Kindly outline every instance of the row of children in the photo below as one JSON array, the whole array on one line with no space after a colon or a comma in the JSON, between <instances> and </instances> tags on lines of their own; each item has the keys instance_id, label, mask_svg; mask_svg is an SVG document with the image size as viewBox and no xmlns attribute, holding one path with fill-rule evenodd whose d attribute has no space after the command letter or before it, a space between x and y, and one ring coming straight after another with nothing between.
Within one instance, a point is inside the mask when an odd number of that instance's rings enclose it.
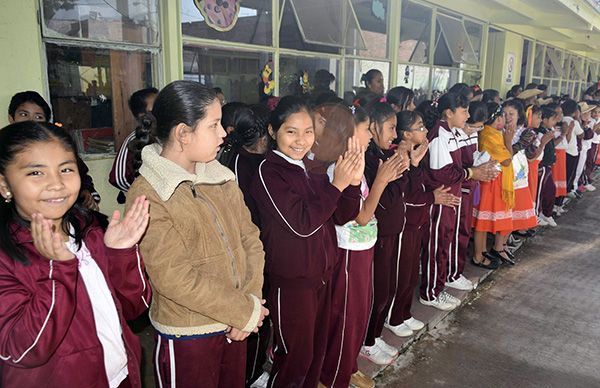
<instances>
[{"instance_id":1,"label":"row of children","mask_svg":"<svg viewBox=\"0 0 600 388\"><path fill-rule=\"evenodd\" d=\"M540 220L550 220L556 202L551 170L556 161L555 144L572 141L576 124L565 124L556 135L560 114L558 106L524 108L517 100L507 101L503 107L494 102L472 102L460 88L414 109L414 98L405 87L381 97L364 93L352 108L333 98L315 107L298 97L283 97L271 113L263 107L231 103L222 107L214 91L193 82L175 81L157 93L152 90L141 99L146 107L139 115L140 125L125 147L135 182L128 189L125 217L115 212L106 227L79 201L81 180L75 145L65 130L52 124L29 121L12 124L0 131L0 193L3 197L0 258L2 310L0 314L0 349L3 386L141 386L139 343L124 320L137 318L150 304L150 319L157 333L153 362L157 386L206 386L239 387L252 384L260 376L267 354L273 359L268 386L374 386L373 381L357 369L359 354L378 364L391 363L399 351L381 339L384 326L399 336L409 336L424 325L410 314L413 292L420 282L420 303L448 311L461 304L445 287L469 290L474 286L463 275L473 225L475 229L474 264L494 269L501 262L514 262L506 248L507 236L514 231L524 234L537 223L534 210L540 208ZM486 232L496 233L495 247L485 253ZM581 120L589 132L588 106L581 104ZM532 196L536 173L536 160L540 166L540 183Z\"/></svg>"}]
</instances>

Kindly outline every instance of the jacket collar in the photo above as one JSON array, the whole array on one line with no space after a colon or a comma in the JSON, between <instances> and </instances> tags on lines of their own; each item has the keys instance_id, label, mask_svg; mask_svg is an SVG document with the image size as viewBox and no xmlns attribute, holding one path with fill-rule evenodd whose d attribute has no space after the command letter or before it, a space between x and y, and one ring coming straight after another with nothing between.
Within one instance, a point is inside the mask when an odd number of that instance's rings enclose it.
<instances>
[{"instance_id":1,"label":"jacket collar","mask_svg":"<svg viewBox=\"0 0 600 388\"><path fill-rule=\"evenodd\" d=\"M304 161L302 160L297 160L293 159L281 152L277 150L273 150L273 153L277 155L283 159L287 162L293 165L295 165L301 168L305 171L306 171L306 167Z\"/></svg>"},{"instance_id":2,"label":"jacket collar","mask_svg":"<svg viewBox=\"0 0 600 388\"><path fill-rule=\"evenodd\" d=\"M182 182L190 182L195 185L202 184L216 185L235 180L235 175L227 168L222 165L216 160L206 163L196 163L196 170L194 175L190 173L175 163L161 156L162 147L156 143L144 147L142 151L142 165L139 170L140 175L144 177L158 194L162 201L167 201Z\"/></svg>"},{"instance_id":3,"label":"jacket collar","mask_svg":"<svg viewBox=\"0 0 600 388\"><path fill-rule=\"evenodd\" d=\"M267 152L265 159L271 162L280 166L294 170L300 171L306 173L304 161L296 161L286 156L280 152L275 150Z\"/></svg>"}]
</instances>

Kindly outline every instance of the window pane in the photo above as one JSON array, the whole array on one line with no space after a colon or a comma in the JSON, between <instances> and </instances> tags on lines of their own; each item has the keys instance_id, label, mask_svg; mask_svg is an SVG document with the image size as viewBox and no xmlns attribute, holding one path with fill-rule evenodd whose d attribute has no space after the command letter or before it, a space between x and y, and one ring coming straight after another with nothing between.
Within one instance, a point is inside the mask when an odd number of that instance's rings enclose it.
<instances>
[{"instance_id":1,"label":"window pane","mask_svg":"<svg viewBox=\"0 0 600 388\"><path fill-rule=\"evenodd\" d=\"M448 69L436 68L433 70L432 81L432 90L444 93L453 85L459 82L459 69Z\"/></svg>"},{"instance_id":2,"label":"window pane","mask_svg":"<svg viewBox=\"0 0 600 388\"><path fill-rule=\"evenodd\" d=\"M183 52L184 74L184 79L198 82L209 87L220 87L223 91L227 101L239 101L250 104L257 103L266 96L259 88L261 70L272 58L272 54L265 52L236 51L212 49L189 46L184 46Z\"/></svg>"},{"instance_id":3,"label":"window pane","mask_svg":"<svg viewBox=\"0 0 600 388\"><path fill-rule=\"evenodd\" d=\"M436 45L434 59L434 64L444 66L456 66L460 64L478 65L479 62L476 56L462 20L459 20L440 13L437 15L436 32Z\"/></svg>"},{"instance_id":4,"label":"window pane","mask_svg":"<svg viewBox=\"0 0 600 388\"><path fill-rule=\"evenodd\" d=\"M465 83L470 86L476 85L480 85L481 77L481 73L479 72L467 71L462 71L460 83L461 82Z\"/></svg>"},{"instance_id":5,"label":"window pane","mask_svg":"<svg viewBox=\"0 0 600 388\"><path fill-rule=\"evenodd\" d=\"M43 0L42 6L44 22L47 29L48 36L55 37L68 37L98 41L121 42L158 45L158 0L107 0L103 1L87 0Z\"/></svg>"},{"instance_id":6,"label":"window pane","mask_svg":"<svg viewBox=\"0 0 600 388\"><path fill-rule=\"evenodd\" d=\"M101 153L114 152L115 147L136 127L136 122L128 107L128 98L135 91L152 85L152 55L146 52L136 52L102 49L85 48L47 44L48 76L51 102L54 113L54 120L61 123L67 128L74 131L80 152L87 153Z\"/></svg>"},{"instance_id":7,"label":"window pane","mask_svg":"<svg viewBox=\"0 0 600 388\"><path fill-rule=\"evenodd\" d=\"M360 83L361 76L371 69L377 69L382 73L385 91L389 88L389 75L390 73L389 68L390 66L388 62L383 62L358 59L347 59L345 65L345 76L344 93L345 91L344 99L348 101L351 93L357 93L360 89L366 87L361 81Z\"/></svg>"},{"instance_id":8,"label":"window pane","mask_svg":"<svg viewBox=\"0 0 600 388\"><path fill-rule=\"evenodd\" d=\"M555 49L551 47L547 47L546 54L546 59L544 63L544 78L560 78L562 75L562 60L563 52L559 50Z\"/></svg>"},{"instance_id":9,"label":"window pane","mask_svg":"<svg viewBox=\"0 0 600 388\"><path fill-rule=\"evenodd\" d=\"M553 80L550 82L549 89L549 93L546 94L550 95L554 95L558 94L560 81L558 80Z\"/></svg>"},{"instance_id":10,"label":"window pane","mask_svg":"<svg viewBox=\"0 0 600 388\"><path fill-rule=\"evenodd\" d=\"M311 43L304 40L297 22L296 16L289 0L280 0L280 4L283 14L279 33L280 43L280 47L294 49L304 51L309 51L329 53L333 53L338 54L340 50L336 47L328 45L316 44Z\"/></svg>"},{"instance_id":11,"label":"window pane","mask_svg":"<svg viewBox=\"0 0 600 388\"><path fill-rule=\"evenodd\" d=\"M412 89L415 94L415 105L427 99L429 94L429 68L424 66L417 66L401 64L398 67L397 80L398 78L398 86L403 86Z\"/></svg>"},{"instance_id":12,"label":"window pane","mask_svg":"<svg viewBox=\"0 0 600 388\"><path fill-rule=\"evenodd\" d=\"M368 0L351 0L352 5L360 26L366 49L348 49L346 53L354 55L372 58L387 58L387 37L388 15L389 4L387 0L376 1Z\"/></svg>"},{"instance_id":13,"label":"window pane","mask_svg":"<svg viewBox=\"0 0 600 388\"><path fill-rule=\"evenodd\" d=\"M542 76L544 61L543 54L544 46L538 43L539 44L536 44L534 60L534 64L533 73L534 76Z\"/></svg>"},{"instance_id":14,"label":"window pane","mask_svg":"<svg viewBox=\"0 0 600 388\"><path fill-rule=\"evenodd\" d=\"M398 60L402 62L423 63L428 63L429 53L429 46L431 31L430 24L431 26L432 9L425 7L406 1L402 2L401 20L401 24L399 52Z\"/></svg>"},{"instance_id":15,"label":"window pane","mask_svg":"<svg viewBox=\"0 0 600 388\"><path fill-rule=\"evenodd\" d=\"M315 73L319 70L323 69L328 71L336 77L338 73L338 61L334 59L320 58L312 58L283 55L280 58L280 70L279 81L280 95L296 95L298 96L310 93L314 87ZM337 90L334 82L330 87L335 90ZM308 78L308 84L304 77L305 73Z\"/></svg>"},{"instance_id":16,"label":"window pane","mask_svg":"<svg viewBox=\"0 0 600 388\"><path fill-rule=\"evenodd\" d=\"M182 31L183 35L195 37L261 45L272 45L272 18L271 1L248 1L220 0L216 3L190 0L181 0L181 11ZM197 3L203 3L202 7L198 8Z\"/></svg>"},{"instance_id":17,"label":"window pane","mask_svg":"<svg viewBox=\"0 0 600 388\"><path fill-rule=\"evenodd\" d=\"M482 43L483 27L482 25L469 20L464 20L464 25L476 58L479 63L480 58L481 44Z\"/></svg>"},{"instance_id":18,"label":"window pane","mask_svg":"<svg viewBox=\"0 0 600 388\"><path fill-rule=\"evenodd\" d=\"M525 85L527 83L525 82L529 61L529 57L532 46L530 41L524 38L523 43L522 54L521 58L522 58L521 62L520 83L521 85Z\"/></svg>"}]
</instances>

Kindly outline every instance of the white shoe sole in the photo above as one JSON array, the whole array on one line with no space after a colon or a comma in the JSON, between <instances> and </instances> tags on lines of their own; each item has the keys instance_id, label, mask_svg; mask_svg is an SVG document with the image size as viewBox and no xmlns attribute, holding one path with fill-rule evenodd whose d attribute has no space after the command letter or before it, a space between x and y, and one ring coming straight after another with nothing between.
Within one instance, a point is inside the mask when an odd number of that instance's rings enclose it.
<instances>
[{"instance_id":1,"label":"white shoe sole","mask_svg":"<svg viewBox=\"0 0 600 388\"><path fill-rule=\"evenodd\" d=\"M462 286L447 282L446 284L445 282L445 286L448 287L458 290L465 291L472 291L474 288L474 286L469 286L471 287L466 286Z\"/></svg>"},{"instance_id":2,"label":"white shoe sole","mask_svg":"<svg viewBox=\"0 0 600 388\"><path fill-rule=\"evenodd\" d=\"M410 330L399 332L393 328L394 327L387 324L384 324L385 327L389 330L395 335L403 338L412 336L414 334L413 330Z\"/></svg>"},{"instance_id":3,"label":"white shoe sole","mask_svg":"<svg viewBox=\"0 0 600 388\"><path fill-rule=\"evenodd\" d=\"M442 308L436 303L431 301L427 301L421 298L419 299L420 303L424 305L433 307L438 309L442 311L449 311L453 310L457 307L455 304L451 304L446 308Z\"/></svg>"}]
</instances>

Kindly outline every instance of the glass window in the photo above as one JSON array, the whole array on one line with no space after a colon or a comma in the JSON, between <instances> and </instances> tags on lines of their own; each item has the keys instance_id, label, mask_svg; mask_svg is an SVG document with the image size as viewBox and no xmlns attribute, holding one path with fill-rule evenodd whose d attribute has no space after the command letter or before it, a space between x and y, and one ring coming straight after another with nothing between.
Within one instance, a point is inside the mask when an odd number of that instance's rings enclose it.
<instances>
[{"instance_id":1,"label":"glass window","mask_svg":"<svg viewBox=\"0 0 600 388\"><path fill-rule=\"evenodd\" d=\"M444 93L453 85L460 82L459 77L459 69L454 69L434 68L432 76L432 91Z\"/></svg>"},{"instance_id":2,"label":"glass window","mask_svg":"<svg viewBox=\"0 0 600 388\"><path fill-rule=\"evenodd\" d=\"M46 49L48 64L48 78L51 104L53 108L54 120L63 124L67 128L73 131L81 153L107 153L114 152L115 148L136 126L136 122L128 107L128 98L136 90L152 86L152 55L146 52L88 48L47 44Z\"/></svg>"},{"instance_id":3,"label":"glass window","mask_svg":"<svg viewBox=\"0 0 600 388\"><path fill-rule=\"evenodd\" d=\"M481 74L480 72L470 71L461 71L461 81L458 81L465 83L470 86L476 85L480 85L481 83Z\"/></svg>"},{"instance_id":4,"label":"glass window","mask_svg":"<svg viewBox=\"0 0 600 388\"><path fill-rule=\"evenodd\" d=\"M280 43L280 47L285 48L294 49L302 51L309 51L339 54L339 46L334 45L314 44L316 43L306 41L298 24L297 15L290 0L280 0L282 14L279 35ZM327 6L325 2L323 6Z\"/></svg>"},{"instance_id":5,"label":"glass window","mask_svg":"<svg viewBox=\"0 0 600 388\"><path fill-rule=\"evenodd\" d=\"M399 62L410 62L423 64L428 63L429 57L429 48L431 31L432 9L407 1L402 1L400 41L398 55Z\"/></svg>"},{"instance_id":6,"label":"glass window","mask_svg":"<svg viewBox=\"0 0 600 388\"><path fill-rule=\"evenodd\" d=\"M280 73L278 78L280 95L303 95L310 94L314 88L315 73L319 70L323 69L328 71L336 77L338 73L338 60L325 58L315 58L285 55L280 55L280 65L279 63ZM335 90L337 89L334 82L330 87Z\"/></svg>"},{"instance_id":7,"label":"glass window","mask_svg":"<svg viewBox=\"0 0 600 388\"><path fill-rule=\"evenodd\" d=\"M571 68L570 79L573 80L581 80L585 78L584 76L583 67L583 63L581 58L573 56L572 59L571 64Z\"/></svg>"},{"instance_id":8,"label":"glass window","mask_svg":"<svg viewBox=\"0 0 600 388\"><path fill-rule=\"evenodd\" d=\"M428 98L429 94L429 75L430 71L429 67L404 64L399 64L397 76L398 82L398 86L403 86L413 90L415 94L415 104L417 104Z\"/></svg>"},{"instance_id":9,"label":"glass window","mask_svg":"<svg viewBox=\"0 0 600 388\"><path fill-rule=\"evenodd\" d=\"M588 70L588 74L587 81L589 83L596 82L597 80L597 74L598 64L594 62L589 62Z\"/></svg>"},{"instance_id":10,"label":"glass window","mask_svg":"<svg viewBox=\"0 0 600 388\"><path fill-rule=\"evenodd\" d=\"M181 0L181 25L183 35L194 37L260 45L272 45L272 18L271 1L254 1L220 0L216 2L208 1Z\"/></svg>"},{"instance_id":11,"label":"glass window","mask_svg":"<svg viewBox=\"0 0 600 388\"><path fill-rule=\"evenodd\" d=\"M542 83L541 78L534 78L536 77L532 78L532 82L538 84L538 85Z\"/></svg>"},{"instance_id":12,"label":"glass window","mask_svg":"<svg viewBox=\"0 0 600 388\"><path fill-rule=\"evenodd\" d=\"M463 21L438 13L436 27L436 44L434 56L434 64L442 66L454 67L460 64L479 65L478 57L476 56L470 39L465 28Z\"/></svg>"},{"instance_id":13,"label":"glass window","mask_svg":"<svg viewBox=\"0 0 600 388\"><path fill-rule=\"evenodd\" d=\"M353 30L359 33L362 31L362 38L364 39L365 49L347 49L348 54L373 58L387 58L387 40L388 12L389 6L387 0L379 0L375 1L369 0L350 0L357 18L361 30Z\"/></svg>"},{"instance_id":14,"label":"glass window","mask_svg":"<svg viewBox=\"0 0 600 388\"><path fill-rule=\"evenodd\" d=\"M135 43L141 44L158 45L159 30L158 25L158 0L121 0L117 1L71 0L67 1L61 0L42 0L42 10L46 36L53 37L66 37L99 41Z\"/></svg>"},{"instance_id":15,"label":"glass window","mask_svg":"<svg viewBox=\"0 0 600 388\"><path fill-rule=\"evenodd\" d=\"M272 69L272 54L264 52L254 52L238 50L226 50L184 46L183 51L184 79L198 82L209 87L220 87L223 91L227 101L239 101L250 104L257 103L266 96L260 87L261 79L261 72L267 63Z\"/></svg>"},{"instance_id":16,"label":"glass window","mask_svg":"<svg viewBox=\"0 0 600 388\"><path fill-rule=\"evenodd\" d=\"M529 63L529 57L530 51L532 46L530 41L524 38L523 43L522 54L521 59L522 57L521 63L520 82L521 86L526 84L526 78L527 70Z\"/></svg>"},{"instance_id":17,"label":"glass window","mask_svg":"<svg viewBox=\"0 0 600 388\"><path fill-rule=\"evenodd\" d=\"M563 77L561 78L568 79L569 79L569 75L571 64L571 58L572 58L571 54L565 53L563 62L562 67L563 67L562 71Z\"/></svg>"},{"instance_id":18,"label":"glass window","mask_svg":"<svg viewBox=\"0 0 600 388\"><path fill-rule=\"evenodd\" d=\"M549 92L546 94L551 95L557 95L559 91L560 83L560 81L558 80L552 80L549 84L548 86Z\"/></svg>"},{"instance_id":19,"label":"glass window","mask_svg":"<svg viewBox=\"0 0 600 388\"><path fill-rule=\"evenodd\" d=\"M538 43L537 43L535 47L534 63L533 74L535 76L542 76L543 72L544 64L544 57L543 59L544 51L544 46Z\"/></svg>"},{"instance_id":20,"label":"glass window","mask_svg":"<svg viewBox=\"0 0 600 388\"><path fill-rule=\"evenodd\" d=\"M464 20L464 26L468 36L476 58L478 63L480 60L480 54L482 42L483 28L481 24L468 20Z\"/></svg>"},{"instance_id":21,"label":"glass window","mask_svg":"<svg viewBox=\"0 0 600 388\"><path fill-rule=\"evenodd\" d=\"M362 75L371 69L377 69L382 73L384 86L386 91L389 87L390 64L388 62L384 62L360 59L347 59L345 65L345 76L344 91L345 93L344 98L346 101L351 93L356 93L366 86L360 80Z\"/></svg>"},{"instance_id":22,"label":"glass window","mask_svg":"<svg viewBox=\"0 0 600 388\"><path fill-rule=\"evenodd\" d=\"M544 63L544 78L560 78L562 75L562 71L563 67L562 64L562 60L563 52L557 49L551 47L547 47L546 52L546 59Z\"/></svg>"}]
</instances>

